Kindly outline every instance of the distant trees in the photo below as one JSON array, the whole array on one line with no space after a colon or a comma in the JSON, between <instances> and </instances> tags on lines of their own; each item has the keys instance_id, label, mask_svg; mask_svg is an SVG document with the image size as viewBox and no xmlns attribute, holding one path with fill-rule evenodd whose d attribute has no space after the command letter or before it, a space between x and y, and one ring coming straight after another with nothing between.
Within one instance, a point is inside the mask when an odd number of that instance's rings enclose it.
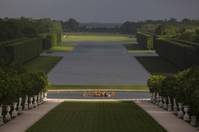
<instances>
[{"instance_id":1,"label":"distant trees","mask_svg":"<svg viewBox=\"0 0 199 132\"><path fill-rule=\"evenodd\" d=\"M12 19L8 18L0 19L0 41L4 41L12 39L16 39L26 37L36 37L40 35L40 34L49 33L62 32L62 26L60 22L52 20L47 18L43 19L36 19L28 18L20 17L22 18Z\"/></svg>"},{"instance_id":2,"label":"distant trees","mask_svg":"<svg viewBox=\"0 0 199 132\"><path fill-rule=\"evenodd\" d=\"M76 20L72 18L70 18L70 19L64 22L62 22L62 25L65 32L75 32L79 31L79 22Z\"/></svg>"}]
</instances>

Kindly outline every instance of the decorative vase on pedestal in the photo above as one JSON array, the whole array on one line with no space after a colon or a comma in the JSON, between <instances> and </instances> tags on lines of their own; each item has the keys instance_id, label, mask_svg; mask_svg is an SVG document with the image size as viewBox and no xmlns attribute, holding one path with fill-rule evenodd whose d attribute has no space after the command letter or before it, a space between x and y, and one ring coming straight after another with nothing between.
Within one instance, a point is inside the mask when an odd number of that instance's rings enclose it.
<instances>
[{"instance_id":1,"label":"decorative vase on pedestal","mask_svg":"<svg viewBox=\"0 0 199 132\"><path fill-rule=\"evenodd\" d=\"M35 95L34 98L34 107L37 107L38 103L37 105L37 95Z\"/></svg>"},{"instance_id":2,"label":"decorative vase on pedestal","mask_svg":"<svg viewBox=\"0 0 199 132\"><path fill-rule=\"evenodd\" d=\"M164 101L163 108L163 109L167 110L167 105L166 98L163 98L163 103Z\"/></svg>"},{"instance_id":3,"label":"decorative vase on pedestal","mask_svg":"<svg viewBox=\"0 0 199 132\"><path fill-rule=\"evenodd\" d=\"M44 101L44 94L45 93L41 92L41 105Z\"/></svg>"},{"instance_id":4,"label":"decorative vase on pedestal","mask_svg":"<svg viewBox=\"0 0 199 132\"><path fill-rule=\"evenodd\" d=\"M176 99L174 97L173 102L173 108L174 114L176 114L177 116L178 110L176 102Z\"/></svg>"},{"instance_id":5,"label":"decorative vase on pedestal","mask_svg":"<svg viewBox=\"0 0 199 132\"><path fill-rule=\"evenodd\" d=\"M191 120L190 124L193 126L196 126L196 122L197 120L196 116L191 116Z\"/></svg>"},{"instance_id":6,"label":"decorative vase on pedestal","mask_svg":"<svg viewBox=\"0 0 199 132\"><path fill-rule=\"evenodd\" d=\"M44 95L44 101L47 101L47 92L45 92Z\"/></svg>"},{"instance_id":7,"label":"decorative vase on pedestal","mask_svg":"<svg viewBox=\"0 0 199 132\"><path fill-rule=\"evenodd\" d=\"M184 114L182 110L182 106L183 108L182 103L178 103L179 110L178 113L178 118L183 118Z\"/></svg>"},{"instance_id":8,"label":"decorative vase on pedestal","mask_svg":"<svg viewBox=\"0 0 199 132\"><path fill-rule=\"evenodd\" d=\"M185 113L183 119L185 121L189 121L190 119L190 117L188 113L189 111L189 106L184 106L184 111Z\"/></svg>"},{"instance_id":9,"label":"decorative vase on pedestal","mask_svg":"<svg viewBox=\"0 0 199 132\"><path fill-rule=\"evenodd\" d=\"M156 99L155 104L158 105L159 103L159 93L157 93L156 97L155 101Z\"/></svg>"},{"instance_id":10,"label":"decorative vase on pedestal","mask_svg":"<svg viewBox=\"0 0 199 132\"><path fill-rule=\"evenodd\" d=\"M33 100L33 97L29 97L29 109L32 109L33 107L33 102L32 104Z\"/></svg>"},{"instance_id":11,"label":"decorative vase on pedestal","mask_svg":"<svg viewBox=\"0 0 199 132\"><path fill-rule=\"evenodd\" d=\"M24 110L28 110L28 96L25 97Z\"/></svg>"},{"instance_id":12,"label":"decorative vase on pedestal","mask_svg":"<svg viewBox=\"0 0 199 132\"><path fill-rule=\"evenodd\" d=\"M21 102L22 104L22 98L20 96L18 104L18 113L21 114L22 114L22 107Z\"/></svg>"},{"instance_id":13,"label":"decorative vase on pedestal","mask_svg":"<svg viewBox=\"0 0 199 132\"><path fill-rule=\"evenodd\" d=\"M17 107L17 102L13 103L13 109L11 114L13 118L17 117L18 113L16 109Z\"/></svg>"},{"instance_id":14,"label":"decorative vase on pedestal","mask_svg":"<svg viewBox=\"0 0 199 132\"><path fill-rule=\"evenodd\" d=\"M169 95L168 97L168 111L172 111L172 106L171 101Z\"/></svg>"},{"instance_id":15,"label":"decorative vase on pedestal","mask_svg":"<svg viewBox=\"0 0 199 132\"><path fill-rule=\"evenodd\" d=\"M4 124L3 120L2 111L3 109L1 104L0 107L0 126Z\"/></svg>"},{"instance_id":16,"label":"decorative vase on pedestal","mask_svg":"<svg viewBox=\"0 0 199 132\"><path fill-rule=\"evenodd\" d=\"M7 104L6 110L5 121L10 121L11 119L10 110L11 112L11 107L8 105Z\"/></svg>"},{"instance_id":17,"label":"decorative vase on pedestal","mask_svg":"<svg viewBox=\"0 0 199 132\"><path fill-rule=\"evenodd\" d=\"M159 107L162 108L163 106L162 97L160 95L159 100Z\"/></svg>"}]
</instances>

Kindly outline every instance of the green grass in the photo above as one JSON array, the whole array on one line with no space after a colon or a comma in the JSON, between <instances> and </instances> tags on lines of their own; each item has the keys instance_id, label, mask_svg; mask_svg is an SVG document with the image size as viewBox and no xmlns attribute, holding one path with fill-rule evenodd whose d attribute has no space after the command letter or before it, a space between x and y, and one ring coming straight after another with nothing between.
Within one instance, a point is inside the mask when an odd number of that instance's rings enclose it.
<instances>
[{"instance_id":1,"label":"green grass","mask_svg":"<svg viewBox=\"0 0 199 132\"><path fill-rule=\"evenodd\" d=\"M74 46L70 45L65 45L63 46L56 46L51 48L51 51L60 52L69 52L74 50Z\"/></svg>"},{"instance_id":2,"label":"green grass","mask_svg":"<svg viewBox=\"0 0 199 132\"><path fill-rule=\"evenodd\" d=\"M131 43L135 41L136 41L135 37L132 37L128 35L114 34L94 34L96 33L88 34L81 33L77 33L75 34L68 34L64 35L63 40L63 42L70 42L68 43L77 42L116 42L127 43Z\"/></svg>"},{"instance_id":3,"label":"green grass","mask_svg":"<svg viewBox=\"0 0 199 132\"><path fill-rule=\"evenodd\" d=\"M30 72L42 72L47 73L59 62L62 58L63 57L48 56L42 56L38 57L28 62L24 65L25 69Z\"/></svg>"},{"instance_id":4,"label":"green grass","mask_svg":"<svg viewBox=\"0 0 199 132\"><path fill-rule=\"evenodd\" d=\"M51 111L45 116L30 128L26 132L167 132L155 121L144 111L135 104L131 102L64 102L56 108Z\"/></svg>"},{"instance_id":5,"label":"green grass","mask_svg":"<svg viewBox=\"0 0 199 132\"><path fill-rule=\"evenodd\" d=\"M171 74L175 73L179 71L179 69L174 66L174 65L158 56L139 56L135 58L145 67L146 71L147 70L152 74Z\"/></svg>"},{"instance_id":6,"label":"green grass","mask_svg":"<svg viewBox=\"0 0 199 132\"><path fill-rule=\"evenodd\" d=\"M117 90L115 91L120 90L118 91L122 90L125 91L123 90L136 91L147 91L149 90L147 86L145 85L51 85L47 88L50 90L90 90L88 89L94 90L98 89L113 90Z\"/></svg>"}]
</instances>

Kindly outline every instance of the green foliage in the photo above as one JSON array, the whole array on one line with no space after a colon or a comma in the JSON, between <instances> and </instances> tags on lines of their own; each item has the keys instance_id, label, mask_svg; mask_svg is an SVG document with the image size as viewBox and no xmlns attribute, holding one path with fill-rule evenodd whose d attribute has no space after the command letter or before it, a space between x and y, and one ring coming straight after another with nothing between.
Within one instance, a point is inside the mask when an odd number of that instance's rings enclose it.
<instances>
[{"instance_id":1,"label":"green foliage","mask_svg":"<svg viewBox=\"0 0 199 132\"><path fill-rule=\"evenodd\" d=\"M12 66L6 65L6 68L5 66L1 66L0 69L0 104L8 105L13 103L17 101L19 97L24 97L27 95L32 96L30 95L35 95L42 91L46 91L47 83L47 78L45 74L41 73L28 73L24 70L21 70L24 68L19 68Z\"/></svg>"},{"instance_id":2,"label":"green foliage","mask_svg":"<svg viewBox=\"0 0 199 132\"><path fill-rule=\"evenodd\" d=\"M158 93L160 92L161 85L162 87L162 82L165 78L165 76L161 75L151 75L147 82L147 84L150 90L150 92L155 93L153 92Z\"/></svg>"},{"instance_id":3,"label":"green foliage","mask_svg":"<svg viewBox=\"0 0 199 132\"><path fill-rule=\"evenodd\" d=\"M157 53L163 58L169 61L174 64L178 67L182 69L187 68L194 65L196 61L195 59L197 58L197 51L195 47L194 46L181 43L168 40L164 39L156 39L155 42L155 48Z\"/></svg>"},{"instance_id":4,"label":"green foliage","mask_svg":"<svg viewBox=\"0 0 199 132\"><path fill-rule=\"evenodd\" d=\"M140 33L137 33L136 38L137 36L137 40L140 45L142 45L143 48L150 49L150 50L154 48L153 44L154 46L153 42L154 44L154 39L152 35Z\"/></svg>"}]
</instances>

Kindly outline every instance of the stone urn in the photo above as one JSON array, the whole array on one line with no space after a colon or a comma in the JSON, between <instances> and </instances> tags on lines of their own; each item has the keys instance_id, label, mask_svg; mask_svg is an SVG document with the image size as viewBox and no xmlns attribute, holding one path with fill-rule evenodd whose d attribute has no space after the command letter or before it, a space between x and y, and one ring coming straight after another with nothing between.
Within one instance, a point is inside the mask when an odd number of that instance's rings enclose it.
<instances>
[{"instance_id":1,"label":"stone urn","mask_svg":"<svg viewBox=\"0 0 199 132\"><path fill-rule=\"evenodd\" d=\"M9 104L8 106L7 104L6 109L5 121L10 121L11 119L11 115L10 114L11 108Z\"/></svg>"},{"instance_id":2,"label":"stone urn","mask_svg":"<svg viewBox=\"0 0 199 132\"><path fill-rule=\"evenodd\" d=\"M179 119L180 118L183 118L184 114L182 110L183 106L182 103L178 103L179 110L177 115Z\"/></svg>"},{"instance_id":3,"label":"stone urn","mask_svg":"<svg viewBox=\"0 0 199 132\"><path fill-rule=\"evenodd\" d=\"M34 101L33 106L36 107L37 107L38 103L37 102L37 95L34 96Z\"/></svg>"},{"instance_id":4,"label":"stone urn","mask_svg":"<svg viewBox=\"0 0 199 132\"><path fill-rule=\"evenodd\" d=\"M167 99L165 98L163 98L163 103L164 101L163 108L163 109L167 110L167 101L166 103Z\"/></svg>"},{"instance_id":5,"label":"stone urn","mask_svg":"<svg viewBox=\"0 0 199 132\"><path fill-rule=\"evenodd\" d=\"M21 114L22 114L22 104L21 106L22 102L22 98L20 96L18 104L18 113Z\"/></svg>"},{"instance_id":6,"label":"stone urn","mask_svg":"<svg viewBox=\"0 0 199 132\"><path fill-rule=\"evenodd\" d=\"M196 126L197 118L197 117L193 115L192 117L191 115L191 120L190 124L193 126Z\"/></svg>"},{"instance_id":7,"label":"stone urn","mask_svg":"<svg viewBox=\"0 0 199 132\"><path fill-rule=\"evenodd\" d=\"M170 97L168 95L168 109L166 110L171 111L172 111L172 106Z\"/></svg>"},{"instance_id":8,"label":"stone urn","mask_svg":"<svg viewBox=\"0 0 199 132\"><path fill-rule=\"evenodd\" d=\"M163 107L163 103L162 100L163 102L161 95L159 98L159 107L162 108Z\"/></svg>"},{"instance_id":9,"label":"stone urn","mask_svg":"<svg viewBox=\"0 0 199 132\"><path fill-rule=\"evenodd\" d=\"M173 102L173 108L174 114L176 114L177 116L178 110L176 100L174 97Z\"/></svg>"},{"instance_id":10,"label":"stone urn","mask_svg":"<svg viewBox=\"0 0 199 132\"><path fill-rule=\"evenodd\" d=\"M29 97L29 106L28 104L29 109L32 109L33 107L33 97Z\"/></svg>"},{"instance_id":11,"label":"stone urn","mask_svg":"<svg viewBox=\"0 0 199 132\"><path fill-rule=\"evenodd\" d=\"M44 92L44 101L47 101L47 92Z\"/></svg>"},{"instance_id":12,"label":"stone urn","mask_svg":"<svg viewBox=\"0 0 199 132\"><path fill-rule=\"evenodd\" d=\"M159 93L157 93L155 103L157 106L159 103L159 96L160 98Z\"/></svg>"},{"instance_id":13,"label":"stone urn","mask_svg":"<svg viewBox=\"0 0 199 132\"><path fill-rule=\"evenodd\" d=\"M190 117L188 113L189 111L189 106L184 106L184 113L185 113L183 117L184 122L185 121L189 121L190 119Z\"/></svg>"},{"instance_id":14,"label":"stone urn","mask_svg":"<svg viewBox=\"0 0 199 132\"><path fill-rule=\"evenodd\" d=\"M17 102L13 103L13 109L11 115L13 118L17 117L18 113L16 109L17 107Z\"/></svg>"},{"instance_id":15,"label":"stone urn","mask_svg":"<svg viewBox=\"0 0 199 132\"><path fill-rule=\"evenodd\" d=\"M4 124L3 119L2 113L3 109L2 105L0 105L0 126Z\"/></svg>"},{"instance_id":16,"label":"stone urn","mask_svg":"<svg viewBox=\"0 0 199 132\"><path fill-rule=\"evenodd\" d=\"M25 97L24 110L28 110L28 96Z\"/></svg>"}]
</instances>

